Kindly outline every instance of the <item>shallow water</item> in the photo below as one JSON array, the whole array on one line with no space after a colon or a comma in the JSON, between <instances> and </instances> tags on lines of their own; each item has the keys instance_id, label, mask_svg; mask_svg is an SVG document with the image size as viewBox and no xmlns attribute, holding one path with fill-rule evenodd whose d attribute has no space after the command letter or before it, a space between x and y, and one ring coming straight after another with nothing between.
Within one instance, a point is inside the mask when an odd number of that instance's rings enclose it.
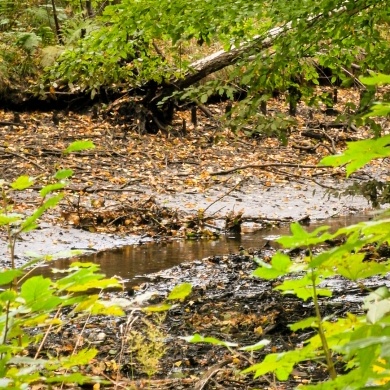
<instances>
[{"instance_id":1,"label":"shallow water","mask_svg":"<svg viewBox=\"0 0 390 390\"><path fill-rule=\"evenodd\" d=\"M157 243L150 242L138 245L125 246L118 249L108 250L83 256L77 260L85 262L89 261L99 264L103 272L108 276L119 276L125 280L128 287L139 284L146 280L148 274L163 270L186 261L199 260L211 256L238 253L241 247L246 249L251 248L257 249L263 247L267 242L271 242L279 236L289 234L289 226L284 226L280 228L273 228L245 234L221 236L218 240L179 240ZM309 225L310 230L322 225L328 225L333 230L369 219L369 215L357 215L351 216L334 218ZM65 268L76 259L57 260L53 265L57 268ZM50 275L50 267L46 267L36 270L35 274Z\"/></svg>"}]
</instances>

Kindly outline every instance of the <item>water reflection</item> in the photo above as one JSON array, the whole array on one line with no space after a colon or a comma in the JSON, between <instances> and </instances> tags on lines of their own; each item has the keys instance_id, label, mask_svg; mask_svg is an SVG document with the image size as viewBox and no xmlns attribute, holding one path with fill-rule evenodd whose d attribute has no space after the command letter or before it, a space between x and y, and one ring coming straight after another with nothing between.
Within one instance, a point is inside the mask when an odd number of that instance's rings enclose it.
<instances>
[{"instance_id":1,"label":"water reflection","mask_svg":"<svg viewBox=\"0 0 390 390\"><path fill-rule=\"evenodd\" d=\"M101 266L102 271L108 276L119 276L128 281L127 286L138 284L145 280L141 276L169 268L182 262L202 259L209 256L218 255L224 255L238 252L240 247L249 248L261 248L267 242L281 235L289 234L289 226L281 227L235 236L222 236L219 240L178 241L155 243L146 243L134 246L126 246L122 248L96 253L82 257L78 260L95 262ZM321 223L310 225L309 230L324 224L331 226L332 230L368 219L368 215L361 215L330 219ZM55 268L66 268L75 259L55 260ZM36 274L49 274L51 270L47 267L34 272Z\"/></svg>"}]
</instances>

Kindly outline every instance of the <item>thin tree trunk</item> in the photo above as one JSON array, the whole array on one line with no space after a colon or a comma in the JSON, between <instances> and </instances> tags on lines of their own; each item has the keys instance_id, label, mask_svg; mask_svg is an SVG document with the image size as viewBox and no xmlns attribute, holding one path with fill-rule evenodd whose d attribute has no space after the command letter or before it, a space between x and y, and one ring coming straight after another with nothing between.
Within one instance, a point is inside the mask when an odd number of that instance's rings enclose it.
<instances>
[{"instance_id":1,"label":"thin tree trunk","mask_svg":"<svg viewBox=\"0 0 390 390\"><path fill-rule=\"evenodd\" d=\"M61 34L59 22L58 17L54 0L51 0L53 12L53 16L54 20L56 33L58 41L60 44L64 44Z\"/></svg>"}]
</instances>

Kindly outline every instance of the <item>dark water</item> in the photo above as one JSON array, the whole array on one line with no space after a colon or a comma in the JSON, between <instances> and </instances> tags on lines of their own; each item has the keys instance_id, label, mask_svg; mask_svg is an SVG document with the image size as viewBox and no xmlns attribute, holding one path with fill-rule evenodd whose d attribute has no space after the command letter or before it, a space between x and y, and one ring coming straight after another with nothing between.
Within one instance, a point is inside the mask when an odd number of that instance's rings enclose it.
<instances>
[{"instance_id":1,"label":"dark water","mask_svg":"<svg viewBox=\"0 0 390 390\"><path fill-rule=\"evenodd\" d=\"M126 284L129 286L138 284L145 280L145 275L169 268L182 262L202 259L209 256L230 254L239 252L239 248L259 248L281 235L289 235L289 226L275 228L233 236L222 236L217 240L182 240L159 243L148 243L132 246L126 246L122 248L96 253L82 257L77 260L90 261L99 264L103 272L108 276L119 276L126 280ZM334 218L315 224L311 224L308 229L312 229L321 225L329 225L332 230L368 219L367 215L351 216ZM67 259L63 260L57 260L52 264L57 268L66 268L74 260ZM35 273L50 275L49 267L38 269Z\"/></svg>"}]
</instances>

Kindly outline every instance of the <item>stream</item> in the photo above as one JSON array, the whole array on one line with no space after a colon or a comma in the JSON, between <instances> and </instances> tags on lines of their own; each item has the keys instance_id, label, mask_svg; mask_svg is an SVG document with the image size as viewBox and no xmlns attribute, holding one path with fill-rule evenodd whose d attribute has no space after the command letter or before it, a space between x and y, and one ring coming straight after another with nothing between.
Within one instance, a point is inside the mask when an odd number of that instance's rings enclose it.
<instances>
[{"instance_id":1,"label":"stream","mask_svg":"<svg viewBox=\"0 0 390 390\"><path fill-rule=\"evenodd\" d=\"M235 235L223 235L217 240L204 239L196 240L176 240L160 242L147 242L136 245L127 245L122 247L84 255L76 259L85 262L93 262L100 265L102 272L109 277L116 276L123 279L127 287L132 287L148 280L148 275L174 266L184 262L199 260L211 256L220 256L239 252L241 248L247 249L252 248L262 248L267 242L272 243L278 236L290 234L289 225L277 228L263 229L255 232ZM325 225L330 226L333 232L341 227L367 220L370 216L365 214L333 218L310 224L309 231L319 226ZM75 259L60 259L51 264L56 268L66 269ZM44 266L35 270L33 274L42 274L46 276L51 276L50 267Z\"/></svg>"}]
</instances>

